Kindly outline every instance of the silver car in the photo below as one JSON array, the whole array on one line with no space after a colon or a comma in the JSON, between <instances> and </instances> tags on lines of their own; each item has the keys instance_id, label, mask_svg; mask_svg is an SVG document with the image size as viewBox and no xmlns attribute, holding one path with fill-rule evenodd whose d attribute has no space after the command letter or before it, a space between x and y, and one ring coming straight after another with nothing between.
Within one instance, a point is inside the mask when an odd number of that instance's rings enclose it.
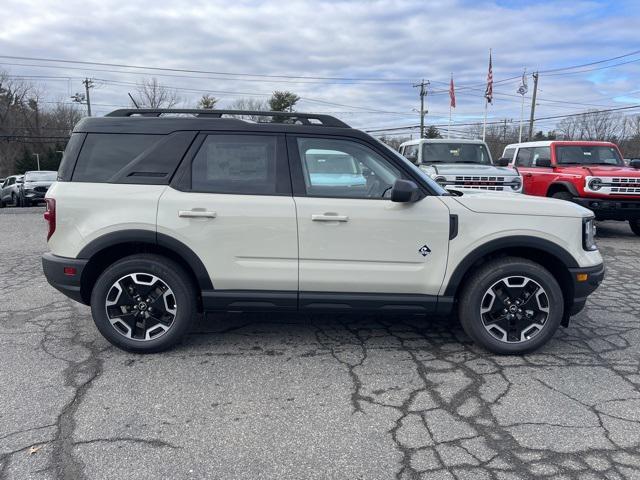
<instances>
[{"instance_id":1,"label":"silver car","mask_svg":"<svg viewBox=\"0 0 640 480\"><path fill-rule=\"evenodd\" d=\"M0 209L11 203L15 206L19 206L20 202L20 187L22 186L24 175L14 175L6 178L2 184L0 191Z\"/></svg>"}]
</instances>

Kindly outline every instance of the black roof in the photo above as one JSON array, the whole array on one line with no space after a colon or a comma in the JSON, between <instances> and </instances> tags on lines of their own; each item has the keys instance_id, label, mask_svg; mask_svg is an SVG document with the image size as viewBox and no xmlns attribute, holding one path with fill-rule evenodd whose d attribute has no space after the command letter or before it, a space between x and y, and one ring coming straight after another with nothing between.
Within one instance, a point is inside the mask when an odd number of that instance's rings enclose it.
<instances>
[{"instance_id":1,"label":"black roof","mask_svg":"<svg viewBox=\"0 0 640 480\"><path fill-rule=\"evenodd\" d=\"M291 112L228 110L163 109L162 109L125 109L113 111L104 117L86 117L74 127L74 132L166 134L176 131L191 130L254 131L289 132L315 132L329 134L333 131L342 134L349 132L356 132L345 123L334 117L322 114ZM258 118L258 121L248 121L247 117Z\"/></svg>"}]
</instances>

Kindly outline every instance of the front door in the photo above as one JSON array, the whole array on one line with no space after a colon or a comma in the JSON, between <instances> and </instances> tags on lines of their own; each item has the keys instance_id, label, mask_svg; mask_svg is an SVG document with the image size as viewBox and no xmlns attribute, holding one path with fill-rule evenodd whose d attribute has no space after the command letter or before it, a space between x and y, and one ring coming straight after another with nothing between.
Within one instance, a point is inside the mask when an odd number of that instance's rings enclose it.
<instances>
[{"instance_id":1,"label":"front door","mask_svg":"<svg viewBox=\"0 0 640 480\"><path fill-rule=\"evenodd\" d=\"M447 260L449 236L449 210L437 196L427 196L413 203L394 203L389 198L392 185L398 178L408 178L407 174L377 148L355 139L301 137L289 137L289 154L291 158L298 223L300 267L300 299L302 308L309 294L326 292L341 293L360 293L437 295L443 280Z\"/></svg>"},{"instance_id":2,"label":"front door","mask_svg":"<svg viewBox=\"0 0 640 480\"><path fill-rule=\"evenodd\" d=\"M188 178L180 182L179 189L170 187L164 192L159 202L158 215L158 233L172 236L186 245L201 259L211 278L214 290L203 294L206 308L247 310L253 307L260 309L275 307L296 309L298 282L298 246L295 207L291 192L291 185L283 136L259 134L207 134L201 145L193 157L184 173Z\"/></svg>"}]
</instances>

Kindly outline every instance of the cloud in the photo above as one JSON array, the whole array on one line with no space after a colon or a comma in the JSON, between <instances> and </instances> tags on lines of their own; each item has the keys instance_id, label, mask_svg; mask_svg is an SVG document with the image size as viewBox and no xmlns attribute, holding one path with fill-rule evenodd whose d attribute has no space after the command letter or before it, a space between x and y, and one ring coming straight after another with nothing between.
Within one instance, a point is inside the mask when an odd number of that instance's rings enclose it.
<instances>
[{"instance_id":1,"label":"cloud","mask_svg":"<svg viewBox=\"0 0 640 480\"><path fill-rule=\"evenodd\" d=\"M640 12L637 2L576 2L456 1L384 0L364 1L318 0L259 1L255 0L183 2L167 1L75 1L58 2L5 0L0 25L0 54L242 73L387 79L390 83L297 81L220 78L207 79L157 75L162 84L186 89L179 94L193 105L203 91L210 91L225 104L245 95L266 96L275 89L291 89L304 98L350 106L329 105L302 99L300 109L330 111L358 127L417 123L418 95L412 83L422 78L431 80L428 121L442 122L448 115L447 83L452 72L459 90L455 118L481 118L483 84L486 79L488 49L493 48L494 78L498 80L519 74L525 66L531 71L589 62L638 49L636 26ZM572 76L541 76L538 113L542 116L574 112L586 109L588 103L614 106L624 101L626 93L638 89L638 62L616 68ZM112 110L111 105L128 105L127 94L144 75L139 72L99 71L120 69L71 65L61 69L26 66L37 62L1 60L0 67L15 74L69 76L71 81L48 80L45 87L50 98L61 98L81 89L80 79L86 76L97 79L93 97L97 114ZM518 79L496 86L496 102L489 112L491 118L519 118L520 100L514 96ZM474 90L463 90L464 85L477 85ZM366 113L366 109L389 113Z\"/></svg>"}]
</instances>

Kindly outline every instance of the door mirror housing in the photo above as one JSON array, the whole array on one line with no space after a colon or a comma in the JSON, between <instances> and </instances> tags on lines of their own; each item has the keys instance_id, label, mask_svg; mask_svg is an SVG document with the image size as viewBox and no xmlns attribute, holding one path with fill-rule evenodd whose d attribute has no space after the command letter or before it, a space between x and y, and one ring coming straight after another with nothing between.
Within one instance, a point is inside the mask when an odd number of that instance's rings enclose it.
<instances>
[{"instance_id":1,"label":"door mirror housing","mask_svg":"<svg viewBox=\"0 0 640 480\"><path fill-rule=\"evenodd\" d=\"M538 158L536 161L535 166L538 167L544 167L548 168L552 167L551 160L549 159L542 158Z\"/></svg>"},{"instance_id":2,"label":"door mirror housing","mask_svg":"<svg viewBox=\"0 0 640 480\"><path fill-rule=\"evenodd\" d=\"M496 161L496 165L499 166L505 167L509 165L510 161L511 160L507 157L501 157Z\"/></svg>"},{"instance_id":3,"label":"door mirror housing","mask_svg":"<svg viewBox=\"0 0 640 480\"><path fill-rule=\"evenodd\" d=\"M419 188L414 182L409 180L397 179L394 184L391 190L391 196L390 198L392 202L396 202L403 203L413 202L417 200L419 195Z\"/></svg>"},{"instance_id":4,"label":"door mirror housing","mask_svg":"<svg viewBox=\"0 0 640 480\"><path fill-rule=\"evenodd\" d=\"M411 162L415 164L419 163L418 162L418 158L417 155L413 154L415 155L406 155L405 158L406 158Z\"/></svg>"},{"instance_id":5,"label":"door mirror housing","mask_svg":"<svg viewBox=\"0 0 640 480\"><path fill-rule=\"evenodd\" d=\"M629 164L632 168L639 169L640 169L640 159L632 159Z\"/></svg>"}]
</instances>

